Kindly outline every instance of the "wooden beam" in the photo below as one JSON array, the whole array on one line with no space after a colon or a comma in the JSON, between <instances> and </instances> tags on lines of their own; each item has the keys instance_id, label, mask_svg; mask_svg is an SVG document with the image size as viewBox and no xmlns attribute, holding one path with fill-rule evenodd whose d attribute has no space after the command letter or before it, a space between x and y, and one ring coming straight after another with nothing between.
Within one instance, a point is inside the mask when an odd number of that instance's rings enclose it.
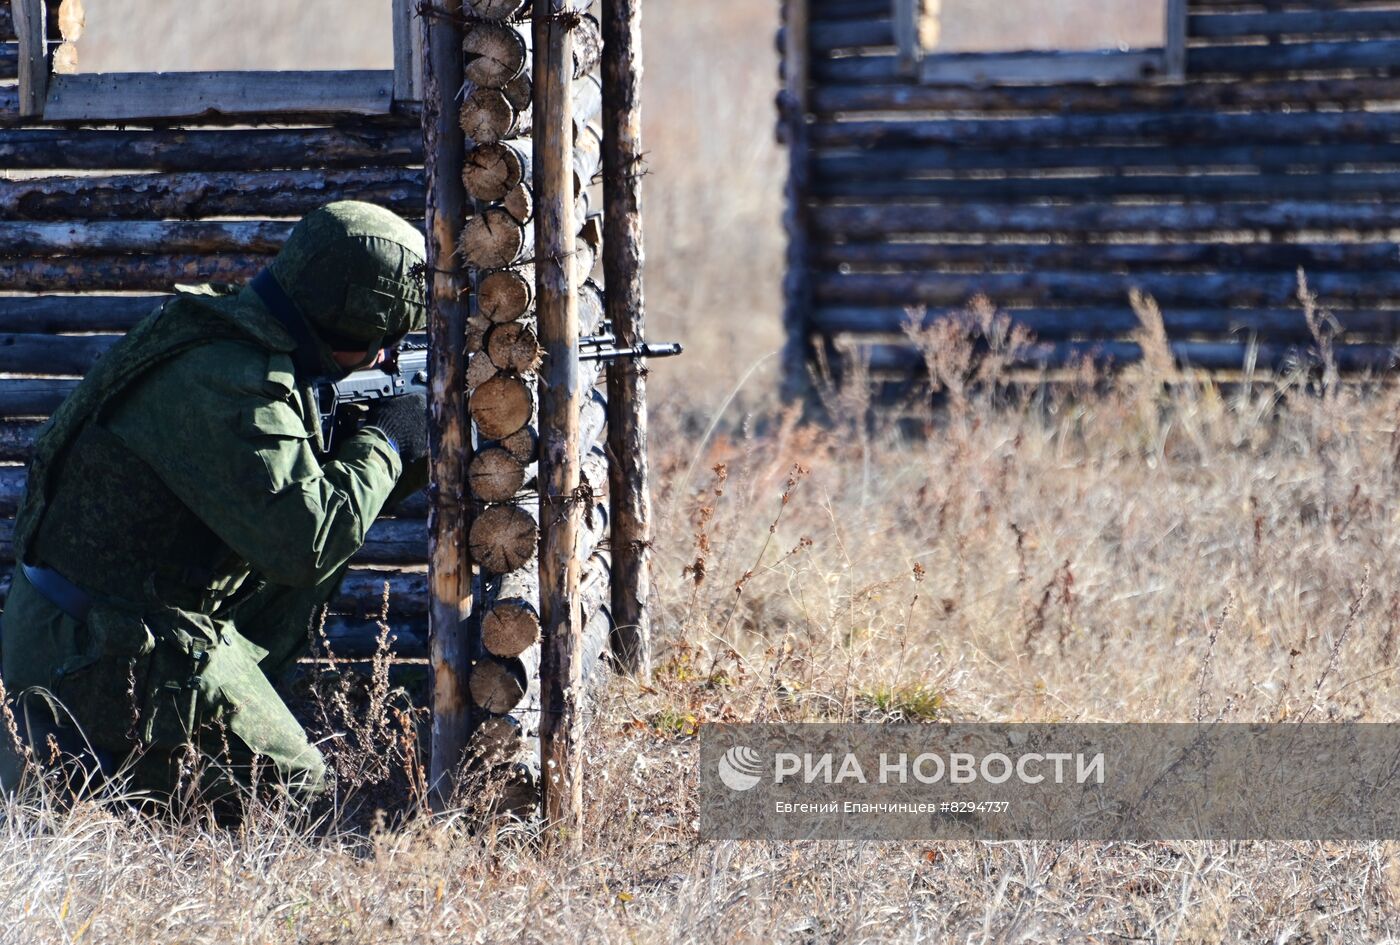
<instances>
[{"instance_id":1,"label":"wooden beam","mask_svg":"<svg viewBox=\"0 0 1400 945\"><path fill-rule=\"evenodd\" d=\"M96 255L26 258L0 258L0 284L7 290L33 292L67 292L89 290L134 291L169 291L174 283L225 282L241 282L254 276L271 259L272 255L224 254L218 255L178 254L174 255Z\"/></svg>"},{"instance_id":2,"label":"wooden beam","mask_svg":"<svg viewBox=\"0 0 1400 945\"><path fill-rule=\"evenodd\" d=\"M1164 70L1165 77L1178 81L1184 80L1186 72L1187 49L1188 0L1167 0L1166 10Z\"/></svg>"},{"instance_id":3,"label":"wooden beam","mask_svg":"<svg viewBox=\"0 0 1400 945\"><path fill-rule=\"evenodd\" d=\"M19 116L28 118L42 115L50 78L46 50L46 13L44 0L12 0L11 8L19 44L18 78L19 82Z\"/></svg>"},{"instance_id":4,"label":"wooden beam","mask_svg":"<svg viewBox=\"0 0 1400 945\"><path fill-rule=\"evenodd\" d=\"M784 283L784 314L785 342L782 354L783 394L788 401L802 397L810 391L808 368L810 348L807 314L810 307L808 246L809 226L807 203L811 172L810 137L807 125L810 57L809 44L809 0L783 0L783 64L784 86L780 99L781 131L788 147L788 173L785 196L784 223L788 242Z\"/></svg>"},{"instance_id":5,"label":"wooden beam","mask_svg":"<svg viewBox=\"0 0 1400 945\"><path fill-rule=\"evenodd\" d=\"M421 21L417 14L417 0L393 0L393 63L393 99L397 102L422 100L423 30Z\"/></svg>"},{"instance_id":6,"label":"wooden beam","mask_svg":"<svg viewBox=\"0 0 1400 945\"><path fill-rule=\"evenodd\" d=\"M290 231L292 223L259 221L235 222L149 221L50 223L21 222L0 222L0 257L30 257L48 255L151 254L277 253Z\"/></svg>"},{"instance_id":7,"label":"wooden beam","mask_svg":"<svg viewBox=\"0 0 1400 945\"><path fill-rule=\"evenodd\" d=\"M450 805L473 722L467 690L470 667L480 656L466 625L472 611L472 568L466 541L469 519L465 477L472 451L465 404L465 332L469 283L454 254L466 216L466 199L461 180L466 143L458 121L457 92L462 86L462 29L454 16L426 17L424 85L424 148L427 183L428 268L430 275L430 438L431 472L429 525L430 589L430 654L433 677L430 782L435 806ZM447 3L448 13L458 13L460 3Z\"/></svg>"},{"instance_id":8,"label":"wooden beam","mask_svg":"<svg viewBox=\"0 0 1400 945\"><path fill-rule=\"evenodd\" d=\"M898 50L898 58L900 73L909 76L917 75L923 55L920 33L921 20L923 13L923 0L892 0L893 27L895 44Z\"/></svg>"},{"instance_id":9,"label":"wooden beam","mask_svg":"<svg viewBox=\"0 0 1400 945\"><path fill-rule=\"evenodd\" d=\"M1163 50L1121 52L1113 50L1104 52L996 53L954 54L925 57L918 68L921 81L933 83L975 84L1005 82L1097 82L1136 81L1163 75L1165 70ZM903 69L901 57L895 57L896 72Z\"/></svg>"},{"instance_id":10,"label":"wooden beam","mask_svg":"<svg viewBox=\"0 0 1400 945\"><path fill-rule=\"evenodd\" d=\"M0 130L0 170L146 170L200 172L272 170L282 168L350 168L389 167L422 164L420 128L377 127L362 123L329 128L180 130L124 130L81 128L29 128Z\"/></svg>"},{"instance_id":11,"label":"wooden beam","mask_svg":"<svg viewBox=\"0 0 1400 945\"><path fill-rule=\"evenodd\" d=\"M604 208L603 262L606 285L605 307L620 346L632 346L645 340L644 253L641 182L644 165L641 112L642 37L640 0L603 0L601 22L603 41L603 170ZM650 584L650 500L648 484L646 370L637 359L620 359L608 365L609 446L613 459L610 468L613 567L611 600L614 623L613 648L619 667L644 679L650 676L650 623L647 604Z\"/></svg>"},{"instance_id":12,"label":"wooden beam","mask_svg":"<svg viewBox=\"0 0 1400 945\"><path fill-rule=\"evenodd\" d=\"M576 603L581 569L576 552L582 510L575 495L580 479L579 409L579 335L576 272L571 258L578 230L574 215L572 84L574 76L573 29L580 20L568 0L536 0L533 7L534 171L538 335L546 356L540 384L540 612L542 628L540 754L546 822L566 832L574 844L582 843L582 763L579 726L580 719L582 626Z\"/></svg>"},{"instance_id":13,"label":"wooden beam","mask_svg":"<svg viewBox=\"0 0 1400 945\"><path fill-rule=\"evenodd\" d=\"M280 113L341 115L350 114L371 115L388 114L393 106L394 72L389 70L359 70L351 71L282 71L78 74L53 76L43 112L46 121L134 121L146 119L198 118L213 113L229 116L244 114L275 115Z\"/></svg>"},{"instance_id":14,"label":"wooden beam","mask_svg":"<svg viewBox=\"0 0 1400 945\"><path fill-rule=\"evenodd\" d=\"M422 171L405 167L362 169L146 174L0 178L0 219L22 220L79 221L109 219L195 218L217 216L268 217L298 217L332 200L356 199L377 203L411 219L420 216L425 192Z\"/></svg>"}]
</instances>

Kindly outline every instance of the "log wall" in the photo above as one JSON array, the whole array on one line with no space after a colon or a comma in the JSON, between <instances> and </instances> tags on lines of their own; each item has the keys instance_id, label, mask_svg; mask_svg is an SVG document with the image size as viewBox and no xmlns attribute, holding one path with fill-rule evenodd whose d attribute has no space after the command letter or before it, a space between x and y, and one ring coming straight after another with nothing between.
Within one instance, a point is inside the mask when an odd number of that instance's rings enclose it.
<instances>
[{"instance_id":1,"label":"log wall","mask_svg":"<svg viewBox=\"0 0 1400 945\"><path fill-rule=\"evenodd\" d=\"M336 657L360 660L374 653L386 588L393 649L402 658L434 660L439 690L447 662L460 678L452 692L435 692L435 710L461 731L439 738L443 717L434 725L434 784L454 771L463 746L519 778L510 795L523 807L538 798L538 738L549 700L541 686L542 640L552 611L565 607L578 640L571 675L587 682L614 645L611 539L616 504L609 501L608 417L618 418L637 448L645 403L632 386L609 408L602 361L579 360L579 340L609 332L600 272L603 141L602 30L595 9L553 0L570 35L547 97L541 90L528 0L449 0L428 39L423 65L429 107L397 102L385 115L341 112L204 114L184 122L164 117L80 124L21 117L16 83L18 56L9 2L0 0L0 597L9 588L13 523L37 429L95 361L181 282L242 282L271 260L299 216L333 199L361 199L381 204L422 226L432 186L431 253L434 265L433 375L452 389L435 396L435 410L465 400L464 421L455 426L436 413L435 470L442 483L434 526L426 494L412 497L372 529L325 621L325 635ZM572 429L569 489L560 497L577 525L553 555L577 574L574 588L541 573L540 537L551 533L539 499L561 457L542 448L565 427ZM640 218L634 201L627 212L631 252L614 271L629 287L623 342L640 341ZM556 338L549 385L535 306L558 305L561 287L576 317L565 339ZM622 555L632 636L622 647L624 665L645 667L645 648L637 643L640 570L634 553ZM626 535L637 536L637 502L645 497L645 463L632 463L620 474ZM468 560L472 569L436 589L428 571L430 527L435 529L439 577L444 559ZM611 83L632 89L621 105L635 113L636 53L630 47ZM546 121L550 124L551 186L540 187L539 142ZM547 230L551 256L536 263L538 218L567 223ZM443 619L442 607L466 601L465 620ZM428 632L432 626L458 625L466 636ZM433 159L425 182L424 121Z\"/></svg>"},{"instance_id":2,"label":"log wall","mask_svg":"<svg viewBox=\"0 0 1400 945\"><path fill-rule=\"evenodd\" d=\"M981 293L1039 339L1022 354L1029 363L1052 366L1083 358L1115 364L1139 358L1128 291L1138 287L1158 300L1178 359L1211 368L1238 369L1254 354L1260 367L1283 367L1309 358L1312 339L1297 295L1298 268L1342 328L1335 341L1342 370L1381 370L1393 366L1400 314L1400 120L1400 3L1332 0L1189 0L1185 80L1089 85L937 85L900 72L890 0L786 0L782 137L790 144L788 325L791 347L810 359L817 349L870 348L872 368L904 373L923 362L907 349L903 326L962 310Z\"/></svg>"},{"instance_id":3,"label":"log wall","mask_svg":"<svg viewBox=\"0 0 1400 945\"><path fill-rule=\"evenodd\" d=\"M19 116L17 45L9 2L0 0L0 594L8 589L13 558L9 539L27 462L38 426L97 357L146 314L179 282L240 281L252 276L270 259L299 215L330 200L352 198L378 201L417 223L425 213L421 132L416 105L405 105L376 118L349 114L203 116L191 123L126 121L120 127L49 123ZM427 651L426 501L421 496L405 504L398 517L377 522L332 610L326 629L351 654L371 646L385 581L390 582L389 615L400 654L420 657ZM49 23L49 36L58 36L57 21ZM212 222L233 215L238 222Z\"/></svg>"},{"instance_id":4,"label":"log wall","mask_svg":"<svg viewBox=\"0 0 1400 945\"><path fill-rule=\"evenodd\" d=\"M477 301L467 329L469 408L477 449L468 477L471 557L478 567L478 605L468 625L482 652L470 679L476 752L489 766L510 772L517 804L539 798L540 746L576 724L548 706L562 674L545 649L562 638L552 627L571 626L583 640L568 673L587 682L609 648L612 634L609 473L605 449L607 403L598 362L579 362L578 341L605 332L604 295L593 273L598 256L601 160L600 25L589 11L570 17L559 0L531 31L531 5L517 0L464 0L467 77L459 118L468 138L463 180L472 205L460 248ZM539 33L570 23L568 43L541 43ZM559 490L561 463L569 467L568 489ZM565 687L576 704L582 694L578 685ZM549 66L542 68L545 47L555 50ZM560 531L559 518L570 517L575 527ZM542 515L542 496L552 503Z\"/></svg>"}]
</instances>

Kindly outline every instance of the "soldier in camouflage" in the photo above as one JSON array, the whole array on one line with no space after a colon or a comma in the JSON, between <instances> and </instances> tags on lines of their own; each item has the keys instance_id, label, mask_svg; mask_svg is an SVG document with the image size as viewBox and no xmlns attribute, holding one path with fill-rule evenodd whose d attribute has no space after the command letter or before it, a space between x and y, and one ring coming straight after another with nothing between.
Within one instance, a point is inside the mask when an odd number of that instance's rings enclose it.
<instances>
[{"instance_id":1,"label":"soldier in camouflage","mask_svg":"<svg viewBox=\"0 0 1400 945\"><path fill-rule=\"evenodd\" d=\"M380 510L426 481L426 405L421 396L384 400L371 410L364 428L324 453L313 385L375 363L381 352L424 324L424 236L396 215L370 204L340 201L315 211L299 223L270 267L245 286L185 286L103 357L47 424L38 441L15 531L16 569L3 616L3 680L37 755L45 757L51 740L129 778L128 787L160 797L174 790L190 745L205 754L207 786L229 794L258 758L295 797L308 798L326 787L326 763L272 686L305 646L311 615L331 595Z\"/></svg>"}]
</instances>

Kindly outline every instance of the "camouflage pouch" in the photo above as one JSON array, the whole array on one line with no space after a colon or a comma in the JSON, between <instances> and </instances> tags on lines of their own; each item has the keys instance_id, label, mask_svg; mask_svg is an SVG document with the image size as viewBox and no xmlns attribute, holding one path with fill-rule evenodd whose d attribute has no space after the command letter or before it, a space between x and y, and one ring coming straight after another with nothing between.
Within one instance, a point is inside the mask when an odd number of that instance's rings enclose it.
<instances>
[{"instance_id":1,"label":"camouflage pouch","mask_svg":"<svg viewBox=\"0 0 1400 945\"><path fill-rule=\"evenodd\" d=\"M156 644L151 656L144 694L144 706L141 718L140 739L144 744L161 749L175 749L191 741L197 728L202 723L200 694L203 674L209 663L210 650L217 638L210 619L204 615L173 609L166 609L151 618Z\"/></svg>"},{"instance_id":2,"label":"camouflage pouch","mask_svg":"<svg viewBox=\"0 0 1400 945\"><path fill-rule=\"evenodd\" d=\"M80 650L56 671L52 689L91 746L110 751L128 751L136 737L156 641L139 614L104 604L97 604L92 609L85 624L79 631Z\"/></svg>"}]
</instances>

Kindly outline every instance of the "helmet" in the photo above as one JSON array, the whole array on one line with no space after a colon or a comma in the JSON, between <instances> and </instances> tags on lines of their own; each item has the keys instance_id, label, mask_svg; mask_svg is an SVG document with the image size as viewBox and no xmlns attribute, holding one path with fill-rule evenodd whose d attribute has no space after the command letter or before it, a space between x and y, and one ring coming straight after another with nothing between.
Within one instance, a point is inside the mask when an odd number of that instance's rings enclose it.
<instances>
[{"instance_id":1,"label":"helmet","mask_svg":"<svg viewBox=\"0 0 1400 945\"><path fill-rule=\"evenodd\" d=\"M426 323L424 267L426 252L424 235L408 222L382 207L359 201L333 202L305 216L295 227L268 270L320 342L322 362L328 362L330 351L377 351L398 342L408 332L423 329Z\"/></svg>"}]
</instances>

